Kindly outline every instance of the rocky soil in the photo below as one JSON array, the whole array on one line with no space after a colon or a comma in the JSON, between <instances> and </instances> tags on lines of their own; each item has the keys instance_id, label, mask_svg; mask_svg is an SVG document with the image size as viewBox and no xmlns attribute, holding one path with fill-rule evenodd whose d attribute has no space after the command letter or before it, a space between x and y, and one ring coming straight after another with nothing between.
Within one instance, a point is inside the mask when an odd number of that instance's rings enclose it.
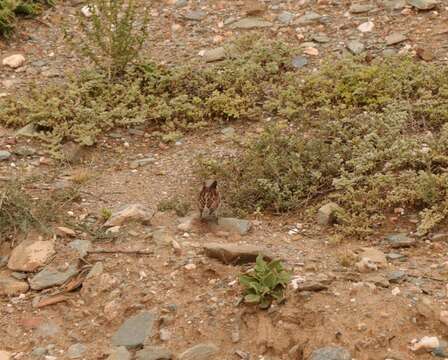
<instances>
[{"instance_id":1,"label":"rocky soil","mask_svg":"<svg viewBox=\"0 0 448 360\"><path fill-rule=\"evenodd\" d=\"M206 133L186 136L169 147L156 142L142 129L117 130L102 139L98 146L87 152L70 143L64 148L72 163L62 166L49 159L39 144L8 129L0 129L0 184L9 177L39 175L32 188L41 197L56 189L80 186L81 199L65 210L67 222L55 225L56 238L41 236L32 232L22 239L0 242L0 359L175 359L186 360L229 359L394 360L448 358L448 280L448 235L442 232L422 241L399 221L408 214L394 213L387 233L379 233L367 243L335 238L330 227L332 206L323 207L310 224L297 216L274 217L257 215L246 219L221 219L217 225L198 223L194 211L199 184L193 170L198 154L234 154L233 141L255 133L260 124L234 124L232 128L210 130ZM151 35L146 49L154 59L170 63L220 60L222 43L245 32L257 32L300 45L302 50L292 61L298 67L314 68L328 56L347 52L386 56L410 51L423 61L446 62L448 49L448 3L429 0L390 0L360 3L337 1L206 1L152 1ZM0 43L0 96L12 96L30 81L62 81L65 71L79 69L83 60L63 43L62 24L72 25L75 12L81 11L82 3L68 0L45 12L38 20L21 21L17 35L8 43ZM294 274L284 303L264 311L242 303L238 275L252 266L255 254L261 253L282 259ZM184 218L171 211L157 212L157 203L174 195L191 204L192 211ZM113 210L100 237L94 230L105 208Z\"/></svg>"}]
</instances>

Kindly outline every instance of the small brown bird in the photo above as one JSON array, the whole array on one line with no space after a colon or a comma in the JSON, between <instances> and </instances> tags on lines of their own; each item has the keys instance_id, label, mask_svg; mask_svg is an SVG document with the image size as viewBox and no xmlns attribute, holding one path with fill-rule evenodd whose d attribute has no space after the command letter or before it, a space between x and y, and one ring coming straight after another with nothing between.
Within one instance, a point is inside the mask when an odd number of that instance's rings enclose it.
<instances>
[{"instance_id":1,"label":"small brown bird","mask_svg":"<svg viewBox=\"0 0 448 360\"><path fill-rule=\"evenodd\" d=\"M217 211L220 205L220 196L219 192L217 188L217 180L208 180L204 182L201 192L200 191L198 202L200 214L201 219L207 219L211 217L217 217Z\"/></svg>"}]
</instances>

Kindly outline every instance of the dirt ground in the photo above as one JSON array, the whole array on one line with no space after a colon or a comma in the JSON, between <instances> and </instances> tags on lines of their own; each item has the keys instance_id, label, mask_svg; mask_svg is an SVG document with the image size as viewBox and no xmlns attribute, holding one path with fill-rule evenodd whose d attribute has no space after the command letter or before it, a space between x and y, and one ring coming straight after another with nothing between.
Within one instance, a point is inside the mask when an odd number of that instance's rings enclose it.
<instances>
[{"instance_id":1,"label":"dirt ground","mask_svg":"<svg viewBox=\"0 0 448 360\"><path fill-rule=\"evenodd\" d=\"M84 282L82 288L65 294L66 301L39 308L34 307L39 300L54 293L57 287L0 299L0 350L10 352L13 359L34 359L33 350L45 347L45 359L70 359L70 345L81 343L87 347L80 359L106 359L112 350L111 339L124 320L144 309L157 311L159 319L147 344L163 346L177 355L198 343L213 343L220 349L215 359L307 359L313 350L327 346L339 346L350 351L352 358L358 360L397 359L430 359L436 356L427 352L416 354L410 350L411 341L426 336L445 337L448 327L439 318L440 310L447 310L448 245L442 235L439 241L420 240L412 247L393 249L385 239L387 233L409 232L409 221L390 221L387 229L364 241L345 239L335 242L331 228L322 227L297 215L278 217L260 214L249 217L253 225L251 231L243 236L194 225L185 231L177 227L184 220L171 211L156 213L150 225L126 224L112 241L98 239L92 234L78 230L74 237L62 236L56 240L56 254L51 261L62 268L74 263L87 269L100 261L104 267L96 281ZM14 138L14 130L0 128L0 150L13 150L25 145L37 150L30 156L15 156L0 163L0 179L19 175L44 174L45 183L37 179L35 187L49 191L62 184L69 184L80 171L88 173L88 179L81 184L81 200L73 204L68 216L74 224L98 214L102 208L115 209L121 205L136 203L155 209L160 201L175 195L191 204L193 211L200 184L194 173L195 160L200 154L234 155L234 142L217 128L186 136L174 145L162 146L143 131L118 130L106 136L76 164L62 167L48 159L38 142ZM434 10L420 11L392 0L398 9L392 10L379 1L369 13L349 14L351 3L346 1L275 1L262 2L260 17L273 22L270 28L250 30L298 44L311 41L315 34L327 34L328 42L313 44L319 55L308 57L310 69L331 54L346 53L346 41L360 39L373 56L384 56L384 49L404 52L424 48L432 54L433 61L444 62L448 60L448 2L441 2ZM225 25L230 17L241 18L255 5L242 1L196 1L181 7L170 1L153 1L151 31L147 51L157 60L172 63L200 60L199 51L217 46L239 34ZM62 23L73 24L73 17L83 4L66 1L47 11L37 20L20 21L18 34L9 42L0 42L0 58L17 52L26 55L26 66L14 71L1 67L0 92L12 96L31 80L61 79L64 70L80 68L79 56L64 45L61 28ZM264 310L238 303L242 293L236 279L249 265L228 265L204 255L203 246L212 242L260 245L281 258L299 279L324 286L321 291L296 291L291 284L287 291L286 303ZM90 253L82 260L77 259L67 245L76 238L91 240L95 246L107 249L126 248L151 250L152 254ZM364 246L387 253L402 254L401 258L388 257L387 266L363 274L354 265ZM307 11L314 11L329 18L321 23L281 25L276 17L283 11L294 13L297 19ZM264 121L252 125L232 124L238 138L250 137ZM406 33L407 41L387 47L384 38L394 32ZM201 21L188 21L182 16L193 10L202 10L206 14ZM376 24L372 32L362 33L356 27L367 20ZM155 239L154 234L159 229L180 247ZM131 161L150 157L154 159L150 164L133 169ZM2 244L0 256L9 256L12 250L9 241ZM12 271L0 266L0 275L8 276ZM290 350L296 345L303 350L303 356Z\"/></svg>"}]
</instances>

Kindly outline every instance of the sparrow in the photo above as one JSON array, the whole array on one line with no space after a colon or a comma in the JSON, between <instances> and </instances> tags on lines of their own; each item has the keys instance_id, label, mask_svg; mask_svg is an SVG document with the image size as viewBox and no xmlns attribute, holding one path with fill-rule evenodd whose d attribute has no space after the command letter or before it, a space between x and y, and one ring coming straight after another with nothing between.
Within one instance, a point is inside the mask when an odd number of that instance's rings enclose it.
<instances>
[{"instance_id":1,"label":"sparrow","mask_svg":"<svg viewBox=\"0 0 448 360\"><path fill-rule=\"evenodd\" d=\"M198 199L198 205L200 213L200 219L207 219L211 217L217 217L217 211L220 205L220 196L219 192L217 188L217 180L208 180L204 182L204 183Z\"/></svg>"}]
</instances>

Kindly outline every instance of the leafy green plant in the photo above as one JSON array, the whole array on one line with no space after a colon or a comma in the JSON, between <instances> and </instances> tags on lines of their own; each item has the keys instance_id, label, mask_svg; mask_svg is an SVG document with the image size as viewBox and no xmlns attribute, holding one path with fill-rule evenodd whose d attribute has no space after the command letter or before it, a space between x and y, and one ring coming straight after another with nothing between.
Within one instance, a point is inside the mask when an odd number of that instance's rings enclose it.
<instances>
[{"instance_id":1,"label":"leafy green plant","mask_svg":"<svg viewBox=\"0 0 448 360\"><path fill-rule=\"evenodd\" d=\"M91 16L87 18L80 15L79 19L79 23L82 30L82 36L77 40L76 44L90 60L94 62L96 66L107 74L108 79L113 79L124 74L126 68L132 61L136 61L147 37L147 30L149 19L149 9L145 7L143 3L139 3L135 0L93 0L89 5Z\"/></svg>"},{"instance_id":2,"label":"leafy green plant","mask_svg":"<svg viewBox=\"0 0 448 360\"><path fill-rule=\"evenodd\" d=\"M269 307L273 300L280 301L284 299L284 291L291 277L290 273L284 269L280 260L274 260L268 263L264 260L262 254L257 257L255 267L245 274L241 275L239 279L240 284L244 287L245 291L244 302L252 304L257 303L261 308L265 309Z\"/></svg>"}]
</instances>

